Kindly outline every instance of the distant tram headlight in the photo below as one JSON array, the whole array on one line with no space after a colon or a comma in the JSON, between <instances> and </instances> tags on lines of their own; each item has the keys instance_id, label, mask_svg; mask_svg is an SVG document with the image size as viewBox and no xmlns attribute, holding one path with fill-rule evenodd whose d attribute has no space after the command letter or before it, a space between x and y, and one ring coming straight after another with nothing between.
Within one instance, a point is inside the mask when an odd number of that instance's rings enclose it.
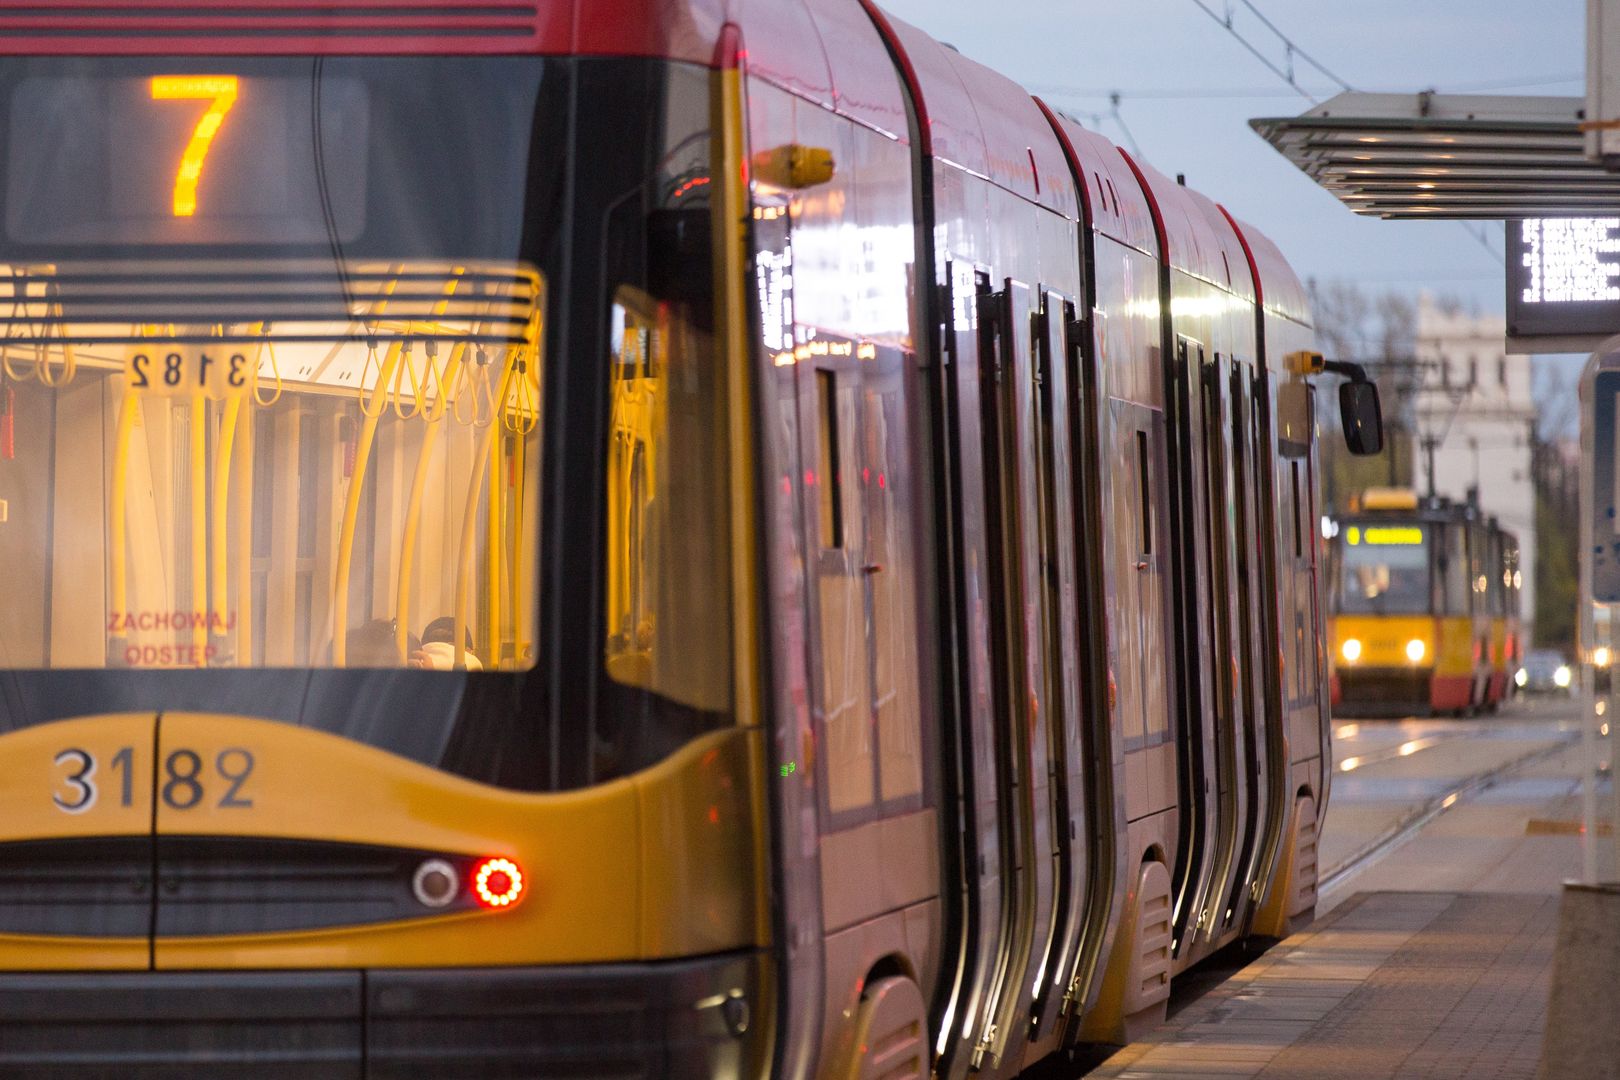
<instances>
[{"instance_id":1,"label":"distant tram headlight","mask_svg":"<svg viewBox=\"0 0 1620 1080\"><path fill-rule=\"evenodd\" d=\"M1420 639L1412 639L1407 644L1405 649L1406 655L1411 662L1418 663L1422 661L1426 654L1426 643Z\"/></svg>"},{"instance_id":2,"label":"distant tram headlight","mask_svg":"<svg viewBox=\"0 0 1620 1080\"><path fill-rule=\"evenodd\" d=\"M1341 644L1341 654L1346 663L1355 663L1360 657L1362 653L1362 644L1358 639L1348 638Z\"/></svg>"},{"instance_id":3,"label":"distant tram headlight","mask_svg":"<svg viewBox=\"0 0 1620 1080\"><path fill-rule=\"evenodd\" d=\"M1572 679L1571 669L1567 666L1560 665L1556 670L1553 677L1554 684L1563 690L1570 686Z\"/></svg>"}]
</instances>

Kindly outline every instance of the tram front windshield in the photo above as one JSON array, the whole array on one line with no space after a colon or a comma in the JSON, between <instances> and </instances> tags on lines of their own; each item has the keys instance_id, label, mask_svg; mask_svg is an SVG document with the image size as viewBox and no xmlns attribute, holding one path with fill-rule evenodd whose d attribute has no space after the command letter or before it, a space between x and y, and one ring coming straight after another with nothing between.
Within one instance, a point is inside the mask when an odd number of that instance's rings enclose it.
<instances>
[{"instance_id":1,"label":"tram front windshield","mask_svg":"<svg viewBox=\"0 0 1620 1080\"><path fill-rule=\"evenodd\" d=\"M1343 529L1338 561L1337 612L1343 614L1426 614L1431 608L1431 583L1430 556L1427 530L1420 526L1350 525Z\"/></svg>"},{"instance_id":2,"label":"tram front windshield","mask_svg":"<svg viewBox=\"0 0 1620 1080\"><path fill-rule=\"evenodd\" d=\"M646 764L730 711L729 608L720 381L714 375L708 216L710 86L704 72L649 62L485 58L140 58L8 58L0 77L0 554L8 587L0 613L0 732L68 716L179 710L266 717L325 729L479 779L527 788L574 787Z\"/></svg>"}]
</instances>

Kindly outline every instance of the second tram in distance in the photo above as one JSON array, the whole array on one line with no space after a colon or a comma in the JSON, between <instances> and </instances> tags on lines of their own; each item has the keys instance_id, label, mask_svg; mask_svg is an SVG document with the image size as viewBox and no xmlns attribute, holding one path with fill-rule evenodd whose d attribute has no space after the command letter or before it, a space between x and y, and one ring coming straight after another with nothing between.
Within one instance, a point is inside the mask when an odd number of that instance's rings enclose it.
<instances>
[{"instance_id":1,"label":"second tram in distance","mask_svg":"<svg viewBox=\"0 0 1620 1080\"><path fill-rule=\"evenodd\" d=\"M1334 707L1344 715L1462 715L1495 710L1514 689L1513 678L1524 658L1518 611L1523 577L1517 539L1471 501L1462 503L1401 489L1368 489L1355 509L1338 520L1330 548Z\"/></svg>"}]
</instances>

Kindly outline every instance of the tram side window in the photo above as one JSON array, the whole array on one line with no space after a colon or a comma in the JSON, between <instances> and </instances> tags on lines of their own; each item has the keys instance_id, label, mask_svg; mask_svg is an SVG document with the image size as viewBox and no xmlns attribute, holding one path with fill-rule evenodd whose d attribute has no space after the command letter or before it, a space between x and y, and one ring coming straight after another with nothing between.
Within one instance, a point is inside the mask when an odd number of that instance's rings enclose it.
<instances>
[{"instance_id":1,"label":"tram side window","mask_svg":"<svg viewBox=\"0 0 1620 1080\"><path fill-rule=\"evenodd\" d=\"M1463 527L1453 526L1443 529L1444 539L1440 561L1441 589L1444 615L1468 615L1471 611L1471 588L1466 531Z\"/></svg>"},{"instance_id":2,"label":"tram side window","mask_svg":"<svg viewBox=\"0 0 1620 1080\"><path fill-rule=\"evenodd\" d=\"M867 374L864 405L862 486L868 518L865 533L868 545L862 571L872 587L873 706L879 733L879 796L885 802L918 794L922 786L922 748L920 740L919 647L914 552L915 509L912 503L913 484L908 461L910 434L905 408L903 382L906 365L899 351L882 348Z\"/></svg>"}]
</instances>

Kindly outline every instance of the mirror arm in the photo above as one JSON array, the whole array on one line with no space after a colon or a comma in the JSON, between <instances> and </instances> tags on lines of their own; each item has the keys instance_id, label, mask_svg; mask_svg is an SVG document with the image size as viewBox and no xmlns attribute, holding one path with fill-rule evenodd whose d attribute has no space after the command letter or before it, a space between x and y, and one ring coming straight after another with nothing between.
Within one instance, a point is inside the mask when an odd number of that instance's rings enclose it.
<instances>
[{"instance_id":1,"label":"mirror arm","mask_svg":"<svg viewBox=\"0 0 1620 1080\"><path fill-rule=\"evenodd\" d=\"M1365 383L1371 381L1362 365L1355 362L1335 360L1324 360L1322 364L1322 370L1343 376L1357 383Z\"/></svg>"}]
</instances>

